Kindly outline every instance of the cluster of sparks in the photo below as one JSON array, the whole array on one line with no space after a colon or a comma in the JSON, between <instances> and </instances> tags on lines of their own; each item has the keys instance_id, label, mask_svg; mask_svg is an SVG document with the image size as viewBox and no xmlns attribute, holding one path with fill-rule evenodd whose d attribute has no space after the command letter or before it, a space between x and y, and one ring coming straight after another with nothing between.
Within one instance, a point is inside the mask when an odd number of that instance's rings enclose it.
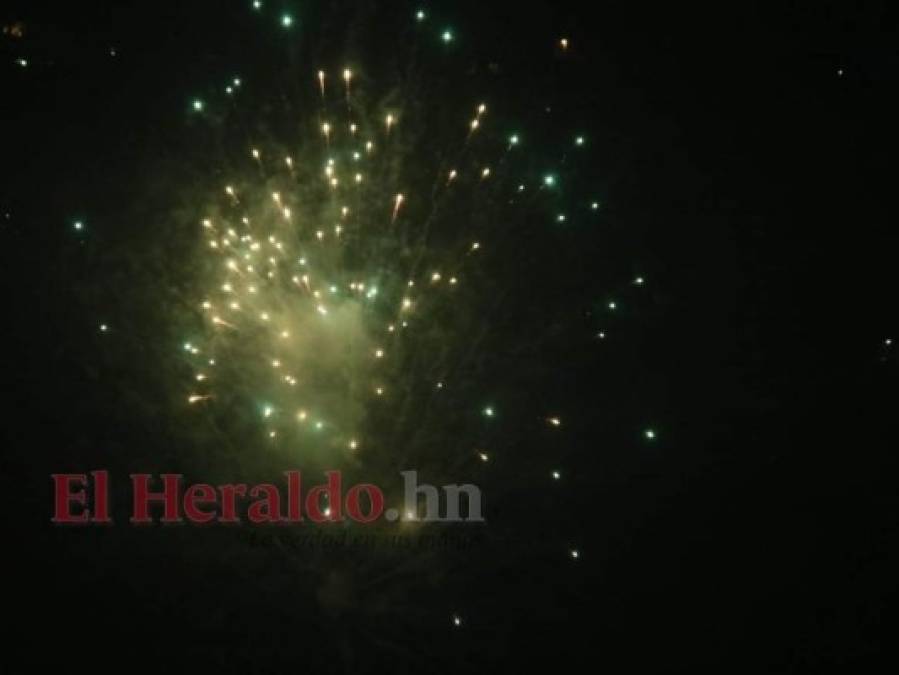
<instances>
[{"instance_id":1,"label":"cluster of sparks","mask_svg":"<svg viewBox=\"0 0 899 675\"><path fill-rule=\"evenodd\" d=\"M257 358L256 368L242 363L241 373L253 375L269 400L258 405L269 438L276 439L285 428L304 427L332 432L349 451L360 449L358 434L346 424L360 418L329 414L313 398L322 378L310 377L312 371L334 381L337 371L350 369L354 380L344 393L349 405L389 395L379 373L390 367L391 350L414 321L418 306L428 298L451 293L460 282L459 274L430 270L412 278L398 277L387 260L366 254L364 265L347 266L348 250L369 247L393 233L408 198L401 192L373 195L367 190L376 146L387 143L399 119L388 112L377 136L362 136L359 123L349 120L340 124L324 121L302 152L305 157L320 156L323 161L307 180L319 186L303 186L298 160L287 154L272 156L256 147L247 149L247 163L263 177L254 184L224 185L217 215L202 219L205 247L214 260L215 288L199 303L211 329L203 347L190 340L183 345L195 368L196 390L186 398L191 405L213 401L220 360L250 342L261 347L257 353L242 358ZM461 269L482 248L479 240L466 242L454 267ZM327 97L327 75L322 69L314 77L323 102ZM351 97L352 70L341 72L347 100ZM480 104L475 122L486 113L486 105ZM304 203L303 194L316 193L311 203ZM455 181L459 174L452 169L446 182ZM259 184L283 186L271 192Z\"/></svg>"},{"instance_id":2,"label":"cluster of sparks","mask_svg":"<svg viewBox=\"0 0 899 675\"><path fill-rule=\"evenodd\" d=\"M189 405L211 404L221 396L219 372L228 360L243 359L238 368L248 390L255 391L256 409L265 435L272 440L298 428L326 433L331 442L355 453L364 445L357 429L369 401L390 396L384 372L403 365L391 363L393 349L413 325L420 304L448 297L463 280L461 271L419 270L409 278L390 268L391 248L381 258L368 256L365 265L346 266L347 250L396 235L396 226L413 195L389 190L378 177L374 160L381 151L389 153L389 142L401 120L398 112L388 112L379 122L354 105L354 71L348 67L333 72L314 70L310 83L322 103L322 119L297 154L251 146L246 149L245 178L222 186L220 199L200 221L205 249L213 262L210 289L197 301L208 328L204 335L185 341L182 348L193 369L193 386L185 396ZM339 371L350 371L352 379L337 406L356 407L356 414L339 414L316 400L316 388ZM492 167L487 162L469 175L454 167L433 178L447 191L464 179L480 184L492 179ZM483 131L488 119L488 104L475 103L462 144ZM460 245L453 269L462 270L482 250L482 242L474 238ZM535 186L517 182L510 191L551 190L558 186L559 176L547 171ZM329 96L345 102L343 115L327 118ZM522 143L522 135L515 131L506 135L506 152L514 152ZM224 88L229 97L241 90L243 79L235 76ZM204 114L208 104L197 97L189 103L193 113ZM550 428L562 427L562 418L552 415L543 418ZM574 148L584 148L587 137L579 133L571 137ZM293 26L294 17L283 13L278 21L285 30ZM443 42L453 41L453 30L445 29L438 35ZM481 412L487 419L497 415L494 406L485 406ZM656 440L656 430L644 429L644 440ZM563 52L571 47L565 36L556 43ZM420 24L429 17L422 9L413 16ZM592 199L586 208L598 212L601 202ZM477 449L476 458L489 462L489 453ZM551 480L561 480L561 470L552 469ZM568 215L559 212L554 221L564 224ZM78 232L86 228L80 219L72 225ZM259 0L251 4L255 12L264 9ZM609 300L606 307L614 312L618 303ZM379 194L372 195L367 184L373 183ZM632 283L644 285L642 276ZM100 332L111 330L105 322Z\"/></svg>"},{"instance_id":3,"label":"cluster of sparks","mask_svg":"<svg viewBox=\"0 0 899 675\"><path fill-rule=\"evenodd\" d=\"M330 72L319 68L311 79L322 106L320 120L297 152L249 146L246 151L246 171L258 178L223 185L220 200L201 221L206 249L215 262L212 288L198 302L209 327L207 335L185 342L183 348L194 369L194 387L186 398L190 405L210 404L220 395L218 371L231 359L244 359L239 368L247 387L255 391L256 407L266 435L273 440L301 429L322 432L330 442L355 453L363 444L357 429L369 400L391 396L384 372L403 367L391 359L395 347L413 327L420 304L452 297L453 289L462 283L462 272L483 246L475 237L460 244L450 273L440 269L414 270L414 276L404 277L389 262L396 248L376 246L377 240L398 235L397 224L413 195L386 185L377 176L377 154L390 152L389 144L400 123L399 112L387 112L379 122L354 103L354 70L347 67ZM459 182L487 183L494 175L488 162L467 174L460 168L450 168L433 180L447 193ZM351 372L352 379L329 408L316 397L324 377L334 381L336 372ZM462 144L481 132L488 118L488 104L475 103ZM348 251L354 247L387 250L381 257L365 255L365 265L347 266ZM547 172L533 189L554 189L559 177ZM513 152L523 142L520 132L508 133L506 152ZM343 101L342 113L331 118L328 103L331 97ZM224 87L228 96L236 93L244 82L237 76ZM207 102L197 97L190 102L193 113L204 114ZM285 30L293 26L293 16L284 13L278 20ZM585 145L585 136L576 134L571 141L576 149ZM446 43L453 41L453 31L445 28L439 38ZM551 415L545 423L559 428L561 419ZM429 16L419 9L414 20L423 23ZM512 187L521 194L529 187L523 182ZM488 405L482 415L493 418L495 411ZM568 50L569 41L562 37L558 48ZM488 454L478 449L477 458L488 462ZM593 200L588 209L598 211L600 202ZM256 1L252 9L261 12L264 3ZM556 222L565 222L566 214L557 214Z\"/></svg>"},{"instance_id":4,"label":"cluster of sparks","mask_svg":"<svg viewBox=\"0 0 899 675\"><path fill-rule=\"evenodd\" d=\"M352 456L365 452L364 421L370 406L389 405L396 373L414 378L402 356L404 341L412 341L428 306L454 301L472 265L477 265L490 239L460 232L456 244L429 255L427 239L423 239L413 264L394 264L402 249L407 220L428 220L430 195L413 194L385 175L385 164L396 161L390 146L402 127L402 110L373 113L356 100L357 72L349 66L308 71L308 95L321 101L320 114L305 137L275 147L267 143L246 146L242 163L197 218L207 283L194 302L205 327L184 339L183 354L192 371L192 382L183 394L186 404L197 407L244 405L250 400L261 431L271 444L295 451L299 434L317 434L318 442ZM493 167L504 158L493 156L471 165L450 166L431 178L441 199L450 199L455 186L464 183L477 189L498 180ZM473 103L469 119L459 121L458 143L468 146L475 135L489 133L505 138L504 153L517 153L526 136L519 131L491 128L488 102ZM554 190L563 178L550 170L538 177L501 186L511 195ZM197 97L188 102L192 113L203 116L213 104ZM224 85L225 94L235 96L246 83L236 76ZM563 418L550 412L541 419L551 430L563 427ZM495 405L473 405L488 421L500 413ZM588 146L586 135L575 133L569 142L576 151ZM588 198L580 205L587 213L600 211L600 201ZM439 41L450 44L456 36L449 27L438 32ZM294 27L294 17L285 13L277 19L283 29ZM475 460L487 463L493 458L486 450L476 449ZM546 467L549 480L561 481L561 469ZM579 549L569 546L566 557L576 561L583 555ZM557 48L565 52L572 47L567 37L558 39ZM557 212L550 220L564 224L571 214ZM657 440L656 430L643 429L644 441ZM426 22L428 15L422 9L414 14L415 22ZM462 616L453 614L452 626L463 627ZM449 385L443 378L431 383L437 390ZM72 224L79 233L87 228L80 219ZM264 3L257 0L251 8L262 12ZM618 304L610 299L607 310L614 311ZM112 328L103 322L101 333ZM632 282L643 286L643 276Z\"/></svg>"}]
</instances>

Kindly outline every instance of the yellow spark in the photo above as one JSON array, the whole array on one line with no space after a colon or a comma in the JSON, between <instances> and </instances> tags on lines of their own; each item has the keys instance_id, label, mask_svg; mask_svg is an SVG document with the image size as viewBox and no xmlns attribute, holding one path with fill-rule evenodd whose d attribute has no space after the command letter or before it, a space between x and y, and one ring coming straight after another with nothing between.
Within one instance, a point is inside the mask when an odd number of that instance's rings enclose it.
<instances>
[{"instance_id":1,"label":"yellow spark","mask_svg":"<svg viewBox=\"0 0 899 675\"><path fill-rule=\"evenodd\" d=\"M397 194L395 198L395 204L393 212L392 220L396 220L398 213L403 202L405 198L403 194Z\"/></svg>"},{"instance_id":2,"label":"yellow spark","mask_svg":"<svg viewBox=\"0 0 899 675\"><path fill-rule=\"evenodd\" d=\"M349 99L350 93L350 85L352 77L352 72L348 69L343 70L343 77L345 82L347 99Z\"/></svg>"},{"instance_id":3,"label":"yellow spark","mask_svg":"<svg viewBox=\"0 0 899 675\"><path fill-rule=\"evenodd\" d=\"M319 69L318 74L318 80L320 85L320 89L322 97L326 96L325 95L325 72Z\"/></svg>"}]
</instances>

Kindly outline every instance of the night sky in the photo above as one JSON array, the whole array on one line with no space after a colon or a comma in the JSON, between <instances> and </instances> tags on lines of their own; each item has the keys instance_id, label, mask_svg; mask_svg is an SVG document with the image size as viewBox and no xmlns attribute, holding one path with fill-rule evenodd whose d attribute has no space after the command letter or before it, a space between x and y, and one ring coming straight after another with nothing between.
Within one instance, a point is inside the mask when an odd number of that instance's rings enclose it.
<instances>
[{"instance_id":1,"label":"night sky","mask_svg":"<svg viewBox=\"0 0 899 675\"><path fill-rule=\"evenodd\" d=\"M6 671L28 673L46 664L96 664L101 671L150 666L177 673L199 664L225 672L564 672L575 668L624 672L820 672L825 666L868 667L892 653L899 512L897 489L896 140L897 10L888 3L785 3L700 6L553 2L199 1L178 3L8 3L0 10L3 144L0 219L8 387L0 477L5 497ZM184 473L187 483L275 482L290 468L321 484L328 469L383 486L389 506L401 495L400 471L414 469L431 484L474 483L484 492L485 524L131 525L131 473ZM109 470L114 525L81 527L53 524L53 474ZM370 534L382 544L370 550L327 542L339 532Z\"/></svg>"}]
</instances>

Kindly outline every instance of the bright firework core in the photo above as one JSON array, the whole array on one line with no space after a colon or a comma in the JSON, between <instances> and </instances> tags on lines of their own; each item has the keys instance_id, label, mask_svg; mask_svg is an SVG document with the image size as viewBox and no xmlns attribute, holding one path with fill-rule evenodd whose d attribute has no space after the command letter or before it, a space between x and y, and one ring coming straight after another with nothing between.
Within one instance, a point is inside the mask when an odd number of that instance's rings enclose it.
<instances>
[{"instance_id":1,"label":"bright firework core","mask_svg":"<svg viewBox=\"0 0 899 675\"><path fill-rule=\"evenodd\" d=\"M429 252L425 239L409 244L408 200L383 168L397 161L387 150L378 151L396 131L397 117L388 114L389 125L371 123L368 134L357 132L367 116L347 114L338 122L326 122L291 149L248 147L243 169L216 195L201 221L208 270L204 295L196 299L206 320L205 338L193 339L186 355L196 374L188 403L254 408L272 442L302 434L315 433L316 444L354 451L360 446L360 430L372 403L390 400L391 384L404 371L402 342L421 317L420 304L445 302L461 282L458 270L479 246L466 241L454 246L453 275L422 267ZM324 92L327 78L320 72L313 76Z\"/></svg>"}]
</instances>

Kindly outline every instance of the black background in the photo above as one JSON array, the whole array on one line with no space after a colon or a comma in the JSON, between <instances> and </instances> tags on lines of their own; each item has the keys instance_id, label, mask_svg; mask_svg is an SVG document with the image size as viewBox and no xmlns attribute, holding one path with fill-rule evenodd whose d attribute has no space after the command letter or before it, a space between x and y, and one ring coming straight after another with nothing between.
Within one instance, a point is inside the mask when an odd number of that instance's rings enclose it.
<instances>
[{"instance_id":1,"label":"black background","mask_svg":"<svg viewBox=\"0 0 899 675\"><path fill-rule=\"evenodd\" d=\"M69 226L75 212L110 222L138 190L148 155L161 163L184 152L186 94L223 60L256 59L244 4L199 3L25 3L3 9L0 18L25 22L23 40L4 39L2 72L3 164L0 206L8 364L3 473L8 640L33 665L46 661L167 664L175 672L192 657L226 669L266 672L289 666L341 670L499 670L606 666L636 672L680 672L706 665L758 672L812 672L826 665L861 666L890 651L897 527L895 476L896 362L883 340L896 334L895 287L896 11L886 3L806 3L687 5L464 2L434 6L470 39L471 60L510 63L512 83L536 92L581 91L579 116L599 132L612 220L626 228L654 290L613 359L591 365L568 388L567 410L611 404L638 431L650 412L665 442L578 465L580 491L556 512L531 511L535 540L558 519L575 523L585 557L575 571L540 549L524 562L505 561L490 574L468 572L449 588L464 586L468 599L465 630L453 630L441 606L392 646L354 638L353 628L320 621L319 610L277 590L276 579L242 578L202 557L186 558L176 552L190 533L60 530L50 525L50 472L97 468L110 458L107 424L128 427L129 421L72 413L98 384L85 377L84 357L97 347L77 334L97 322L70 301ZM533 46L565 34L578 52L568 69L519 72L512 65ZM471 568L486 564L475 551ZM150 200L138 210L163 209Z\"/></svg>"}]
</instances>

